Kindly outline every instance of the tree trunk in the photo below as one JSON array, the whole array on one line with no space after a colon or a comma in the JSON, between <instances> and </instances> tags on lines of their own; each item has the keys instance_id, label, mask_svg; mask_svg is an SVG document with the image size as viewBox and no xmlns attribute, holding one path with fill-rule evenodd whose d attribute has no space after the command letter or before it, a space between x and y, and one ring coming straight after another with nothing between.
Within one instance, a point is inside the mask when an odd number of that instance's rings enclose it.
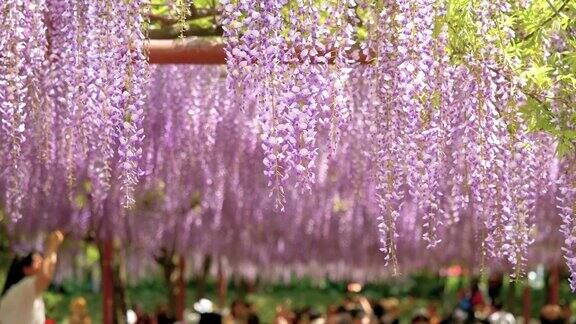
<instances>
[{"instance_id":1,"label":"tree trunk","mask_svg":"<svg viewBox=\"0 0 576 324\"><path fill-rule=\"evenodd\" d=\"M177 313L176 301L178 300L178 261L174 252L163 249L161 254L156 260L161 266L163 270L164 279L166 283L168 288L167 295L167 300L169 301L168 308L169 315L174 318Z\"/></svg>"},{"instance_id":2,"label":"tree trunk","mask_svg":"<svg viewBox=\"0 0 576 324\"><path fill-rule=\"evenodd\" d=\"M185 259L183 255L180 255L178 265L178 271L177 290L176 292L177 296L175 304L176 306L176 318L179 322L184 320L184 314L186 297L186 293L185 270Z\"/></svg>"},{"instance_id":3,"label":"tree trunk","mask_svg":"<svg viewBox=\"0 0 576 324\"><path fill-rule=\"evenodd\" d=\"M234 283L236 294L235 298L239 300L245 300L247 293L247 283L245 279L241 277L237 276L234 276Z\"/></svg>"},{"instance_id":4,"label":"tree trunk","mask_svg":"<svg viewBox=\"0 0 576 324\"><path fill-rule=\"evenodd\" d=\"M218 305L221 310L225 308L226 306L227 283L226 275L223 268L221 260L218 260L218 272L217 276L218 294Z\"/></svg>"},{"instance_id":5,"label":"tree trunk","mask_svg":"<svg viewBox=\"0 0 576 324\"><path fill-rule=\"evenodd\" d=\"M212 259L210 255L206 255L204 258L201 273L198 275L197 280L197 285L196 300L200 300L200 299L205 297L206 293L206 285L207 279L211 265L212 261Z\"/></svg>"},{"instance_id":6,"label":"tree trunk","mask_svg":"<svg viewBox=\"0 0 576 324\"><path fill-rule=\"evenodd\" d=\"M155 259L163 270L164 279L168 287L167 296L169 302L168 309L169 315L177 320L183 320L185 307L186 295L185 264L185 259L183 255L176 255L175 251L170 251L164 248L161 255Z\"/></svg>"},{"instance_id":7,"label":"tree trunk","mask_svg":"<svg viewBox=\"0 0 576 324\"><path fill-rule=\"evenodd\" d=\"M115 324L121 324L127 322L126 316L128 307L127 308L127 303L125 290L126 284L125 286L126 281L125 277L124 260L122 256L118 253L112 264L114 292L114 313L115 317L114 320Z\"/></svg>"},{"instance_id":8,"label":"tree trunk","mask_svg":"<svg viewBox=\"0 0 576 324\"><path fill-rule=\"evenodd\" d=\"M516 313L516 284L518 279L514 278L515 279L507 279L509 280L509 284L507 293L507 297L506 304L509 311L513 313Z\"/></svg>"}]
</instances>

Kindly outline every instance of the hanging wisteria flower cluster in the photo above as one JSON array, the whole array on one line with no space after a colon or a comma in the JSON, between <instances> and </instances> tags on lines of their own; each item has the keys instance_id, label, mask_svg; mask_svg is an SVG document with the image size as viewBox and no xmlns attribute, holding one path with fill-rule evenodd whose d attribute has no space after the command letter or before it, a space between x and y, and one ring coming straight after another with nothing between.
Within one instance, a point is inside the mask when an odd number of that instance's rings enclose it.
<instances>
[{"instance_id":1,"label":"hanging wisteria flower cluster","mask_svg":"<svg viewBox=\"0 0 576 324\"><path fill-rule=\"evenodd\" d=\"M34 85L38 86L44 67L44 59L47 49L46 28L41 18L46 5L45 1L4 1L0 8L3 15L0 37L0 75L0 104L2 139L1 154L6 157L2 166L6 173L6 208L15 219L19 218L27 171L26 150L26 125L31 123L32 117L32 112L43 113L38 100L42 95Z\"/></svg>"},{"instance_id":2,"label":"hanging wisteria flower cluster","mask_svg":"<svg viewBox=\"0 0 576 324\"><path fill-rule=\"evenodd\" d=\"M227 61L226 69L210 66L146 66L143 0L109 1L69 0L7 1L0 4L0 134L2 210L6 210L16 231L33 233L51 228L66 228L80 237L116 236L140 252L155 255L163 249L189 254L193 258L215 255L232 270L250 276L258 272L270 277L287 277L292 272L322 276L366 278L425 267L438 268L458 258L476 269L501 266L520 276L536 262L558 262L561 250L572 274L571 285L576 290L576 183L573 156L555 157L556 142L548 135L533 131L517 108L535 98L522 88L525 81L512 73L504 48L514 36L509 24L510 4L506 1L478 1L469 7L470 29L483 41L466 53L455 53L444 2L433 0L340 1L286 0L221 0ZM551 105L551 114L558 117L566 112L561 105ZM574 128L564 119L551 121L557 128ZM562 242L549 239L560 228ZM170 1L179 9L189 1Z\"/></svg>"},{"instance_id":3,"label":"hanging wisteria flower cluster","mask_svg":"<svg viewBox=\"0 0 576 324\"><path fill-rule=\"evenodd\" d=\"M145 168L147 176L141 194L143 198L138 217L130 218L129 232L151 235L130 235L133 244L155 252L163 248L180 250L196 259L206 255L214 255L224 260L230 270L247 276L262 275L271 279L288 276L295 271L301 275L325 276L363 280L391 274L382 259L377 257L379 234L376 228L379 209L373 198L380 189L371 179L372 173L364 151L372 144L356 144L365 136L363 123L354 120L342 135L341 146L332 159L320 158L318 180L313 187L314 195L301 196L296 192L288 192L285 207L292 217L288 218L275 209L273 200L268 199L267 175L257 172L265 151L254 145L251 116L236 113L238 108L231 100L220 100L227 90L218 68L162 66L153 69L151 93L147 107L145 151L149 152ZM407 271L423 267L437 268L459 258L469 264L475 264L478 251L476 234L485 226L475 220L472 210L461 210L459 220L454 220L449 228L439 231L438 249L426 250L427 243L419 239L427 230L417 225L421 222L418 203L411 199L401 200L404 207L399 213L396 226L398 236L395 240L398 266ZM358 95L353 99L356 106L371 103L372 99L364 96L372 90L363 81L355 81L346 90ZM533 253L525 263L531 265L548 257L558 261L559 256L547 249L541 254ZM487 260L486 266L511 267L505 260ZM195 140L202 132L214 139L209 146ZM537 235L532 250L550 244ZM209 154L197 156L198 149L209 150ZM553 189L553 184L542 181L542 187ZM543 201L554 204L550 196L541 196ZM434 255L434 258L417 258L413 255ZM551 160L553 151L540 154ZM537 218L544 218L543 210L537 210ZM442 186L446 196L452 189ZM364 71L358 70L351 75L361 75ZM194 246L193 251L185 252L188 246ZM199 127L207 127L199 133ZM216 109L213 114L208 107Z\"/></svg>"},{"instance_id":4,"label":"hanging wisteria flower cluster","mask_svg":"<svg viewBox=\"0 0 576 324\"><path fill-rule=\"evenodd\" d=\"M415 203L416 226L420 227L428 248L439 245L445 228L461 221L473 221L476 228L474 235L479 247L478 261L483 267L491 257L507 262L522 276L526 268L528 248L533 240L536 200L546 193L550 179L546 180L551 161L550 140L546 136L530 134L516 107L527 98L503 61L503 47L513 35L506 18L511 6L505 1L482 1L471 7L477 35L487 38L480 48L463 56L459 63L451 63L448 54L448 26L441 24L447 10L441 2L432 0L412 1L390 0L381 5L373 3L359 5L352 1L339 2L336 8L323 8L312 2L274 1L255 7L244 1L224 2L229 79L229 89L239 96L247 112L254 106L261 122L263 147L266 152L264 163L274 195L280 192L281 205L289 172L315 174L315 162L324 142L317 138L325 121L337 111L344 122L330 123L330 140L337 129L339 133L346 131L347 110L363 118L367 142L371 143L365 153L371 161L380 214L378 218L381 246L386 261L392 263L393 272L397 272L397 242L401 237L398 227L407 202ZM350 69L342 66L341 53L353 53L345 63L351 65L368 62L361 75L369 89L368 105L351 106L352 94L323 96L326 88L338 91L346 86ZM368 38L359 44L353 32L338 35L337 31L353 31L357 10L365 10ZM310 187L316 177L297 177L293 185ZM329 12L326 24L309 22L322 22L319 12ZM570 245L572 232L563 229ZM315 153L303 159L301 151ZM332 57L334 47L339 55L335 61ZM336 74L335 78L327 77L326 70ZM315 92L317 84L322 84L322 91ZM300 74L299 67L305 67L305 74ZM297 80L303 80L308 86L302 86ZM567 253L568 261L573 259L572 253ZM295 14L290 6L296 3ZM462 220L464 214L471 219Z\"/></svg>"},{"instance_id":5,"label":"hanging wisteria flower cluster","mask_svg":"<svg viewBox=\"0 0 576 324\"><path fill-rule=\"evenodd\" d=\"M250 1L222 2L225 12L225 33L228 43L227 53L229 70L229 88L237 95L244 110L256 110L262 141L266 154L264 161L269 182L277 205L282 209L285 202L285 187L291 174L297 178L293 184L309 191L316 180L315 164L318 154L319 133L326 129L330 134L330 145L335 147L339 136L340 128L349 119L349 108L343 93L350 70L349 66L354 63L350 58L353 45L356 19L352 16L354 1L342 1L339 7L327 2L319 6L315 1L305 0L292 2L281 0L255 4ZM321 12L328 12L329 16L325 23L315 24L321 20ZM327 63L336 61L336 67L331 67ZM331 39L334 44L326 45ZM337 31L331 30L336 25Z\"/></svg>"},{"instance_id":6,"label":"hanging wisteria flower cluster","mask_svg":"<svg viewBox=\"0 0 576 324\"><path fill-rule=\"evenodd\" d=\"M576 161L566 158L561 162L561 173L557 184L559 193L558 196L558 205L559 211L562 221L560 228L564 239L564 245L562 249L569 269L571 274L570 279L570 285L573 291L576 291L576 220L574 216L576 213Z\"/></svg>"},{"instance_id":7,"label":"hanging wisteria flower cluster","mask_svg":"<svg viewBox=\"0 0 576 324\"><path fill-rule=\"evenodd\" d=\"M221 68L215 67L160 66L152 68L145 107L143 153L139 162L145 174L135 191L136 205L133 217L120 217L122 210L117 203L124 194L117 186L104 202L105 218L92 209L97 203L91 196L90 188L83 188L74 198L74 204L68 198L53 199L54 193L66 193L65 168L61 170L50 192L39 190L44 182L41 164L33 164L30 182L35 184L24 193L30 202L23 210L23 217L16 228L25 234L56 227L64 228L78 236L95 235L102 237L114 233L131 247L130 254L155 256L163 249L179 251L195 259L211 254L224 261L228 270L247 276L258 274L271 279L284 278L293 273L339 279L367 280L389 275L392 271L378 255L379 232L377 228L382 202L375 199L383 190L374 174L380 168L379 161L366 154L373 144L365 139L369 131L362 116L355 116L343 131L339 148L330 160L328 153L320 156L317 180L312 189L314 195L301 195L296 191L287 191L285 213L280 213L269 198L268 177L262 172L264 151L256 142L252 117L238 113L238 106L226 97L227 89ZM459 215L446 216L446 226L439 227L436 236L441 239L436 249L426 250L428 242L421 239L429 231L424 225L420 205L409 192L404 192L394 225L394 248L397 267L405 271L422 268L438 269L456 259L478 268L478 235L486 227L472 209L457 208ZM558 262L561 242L551 243L546 227L560 228L561 220L553 208L555 192L564 193L554 181L557 172L541 165L541 174L548 174L538 181L538 186L551 192L539 196L539 205L548 207L534 209L533 222L541 231L528 235L533 242L527 249L526 267L541 261ZM356 77L367 73L363 68L351 72L352 81L346 89L354 106L367 107L374 103L369 80ZM487 259L485 266L508 268L514 266L503 259ZM547 146L535 155L546 161L552 160L554 150ZM441 195L449 198L453 188L440 181ZM452 210L454 203L447 198L440 205L441 209ZM86 173L79 176L79 182L91 181ZM130 266L142 266L142 259Z\"/></svg>"},{"instance_id":8,"label":"hanging wisteria flower cluster","mask_svg":"<svg viewBox=\"0 0 576 324\"><path fill-rule=\"evenodd\" d=\"M118 1L89 1L77 0L55 1L30 0L2 2L2 31L0 37L0 70L0 99L2 106L2 138L11 139L2 145L3 155L11 157L2 164L6 167L6 194L7 210L14 220L18 221L22 197L26 187L26 174L30 172L30 163L41 163L49 171L44 190L50 190L55 168L65 168L68 196L72 196L78 175L87 172L92 180L94 199L101 204L107 196L114 177L118 177L123 194L121 201L123 206L130 207L134 204L133 193L139 177L138 163L141 153L144 88L147 78L147 64L143 46L144 40L142 10L143 0Z\"/></svg>"}]
</instances>

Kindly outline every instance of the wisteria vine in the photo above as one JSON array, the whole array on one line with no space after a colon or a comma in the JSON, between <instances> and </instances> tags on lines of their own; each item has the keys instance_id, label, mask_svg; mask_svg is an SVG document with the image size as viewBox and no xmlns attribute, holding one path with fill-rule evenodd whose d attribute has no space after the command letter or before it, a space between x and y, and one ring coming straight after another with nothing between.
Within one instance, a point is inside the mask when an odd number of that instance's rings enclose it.
<instances>
[{"instance_id":1,"label":"wisteria vine","mask_svg":"<svg viewBox=\"0 0 576 324\"><path fill-rule=\"evenodd\" d=\"M9 143L3 145L3 151L8 154L6 195L7 209L13 220L18 221L22 197L26 187L26 174L31 172L28 166L36 157L48 168L65 168L68 197L72 199L78 180L86 170L92 177L94 198L102 204L109 191L113 175L117 169L124 194L121 204L128 208L134 204L133 192L139 178L138 163L141 151L144 88L147 78L147 60L144 54L143 1L45 1L44 0L5 2L2 6L2 78L0 82L3 138L10 138ZM54 173L49 173L44 188L49 191Z\"/></svg>"},{"instance_id":2,"label":"wisteria vine","mask_svg":"<svg viewBox=\"0 0 576 324\"><path fill-rule=\"evenodd\" d=\"M468 39L453 32L450 9L437 0L336 1L291 0L220 0L227 63L225 70L218 67L148 66L145 49L146 0L104 1L72 0L8 0L0 4L0 153L2 208L10 217L11 226L32 231L68 225L80 235L116 235L152 254L167 248L185 251L187 246L195 246L194 258L204 254L217 255L231 267L253 274L255 268L285 275L287 270L319 274L329 269L342 277L338 264L353 273L354 264L366 266L363 275L430 266L425 260L405 258L412 253L431 253L440 265L458 257L478 269L494 266L510 268L519 278L542 257L548 227L559 228L564 240L563 253L571 273L571 288L576 289L576 187L573 155L555 156L555 150L570 146L570 140L557 141L539 129L574 130L573 110L564 98L574 98L565 85L568 81L559 77L543 96L526 86L527 80L513 71L523 64L506 52L517 39L510 23L514 3L504 0L471 2L463 23L479 41L461 53L456 45ZM559 32L546 44L543 58L564 69L558 58L570 45ZM548 125L539 128L530 123L531 103L549 103ZM176 11L183 32L188 1L173 1ZM383 260L375 260L373 252L351 253L358 250L383 252ZM46 215L65 211L66 215L52 219ZM464 241L460 250L450 243Z\"/></svg>"}]
</instances>

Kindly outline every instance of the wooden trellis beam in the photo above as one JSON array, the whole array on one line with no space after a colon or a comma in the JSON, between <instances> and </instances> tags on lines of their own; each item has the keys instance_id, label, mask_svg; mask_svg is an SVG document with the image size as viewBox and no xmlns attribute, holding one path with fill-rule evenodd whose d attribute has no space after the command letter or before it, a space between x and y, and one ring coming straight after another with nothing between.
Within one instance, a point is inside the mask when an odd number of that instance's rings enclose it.
<instances>
[{"instance_id":1,"label":"wooden trellis beam","mask_svg":"<svg viewBox=\"0 0 576 324\"><path fill-rule=\"evenodd\" d=\"M226 55L223 43L201 39L189 40L165 40L151 39L147 44L147 50L150 64L189 64L212 65L226 64ZM329 50L330 54L326 56L326 63L334 63L336 55L336 50ZM362 64L369 64L370 62L365 55L359 54L356 61ZM297 58L301 50L296 49Z\"/></svg>"},{"instance_id":2,"label":"wooden trellis beam","mask_svg":"<svg viewBox=\"0 0 576 324\"><path fill-rule=\"evenodd\" d=\"M196 41L170 40L150 40L147 45L147 50L150 64L190 64L209 65L226 64L226 57L223 43L204 41L200 40Z\"/></svg>"}]
</instances>

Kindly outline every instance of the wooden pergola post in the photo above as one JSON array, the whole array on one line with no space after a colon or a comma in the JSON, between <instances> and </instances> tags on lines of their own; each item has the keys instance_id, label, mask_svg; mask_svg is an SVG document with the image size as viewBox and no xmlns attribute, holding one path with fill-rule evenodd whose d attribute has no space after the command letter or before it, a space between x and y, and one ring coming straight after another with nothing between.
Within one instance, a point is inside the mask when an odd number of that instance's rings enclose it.
<instances>
[{"instance_id":1,"label":"wooden pergola post","mask_svg":"<svg viewBox=\"0 0 576 324\"><path fill-rule=\"evenodd\" d=\"M549 286L548 303L554 305L558 305L559 303L560 280L560 266L557 264L553 264L550 269Z\"/></svg>"},{"instance_id":2,"label":"wooden pergola post","mask_svg":"<svg viewBox=\"0 0 576 324\"><path fill-rule=\"evenodd\" d=\"M112 269L113 255L113 242L111 238L105 239L101 248L101 270L102 282L101 280L102 288L102 316L103 324L114 324L114 294L113 273Z\"/></svg>"},{"instance_id":3,"label":"wooden pergola post","mask_svg":"<svg viewBox=\"0 0 576 324\"><path fill-rule=\"evenodd\" d=\"M223 268L221 259L219 257L218 262L217 284L218 286L218 305L220 309L224 309L226 307L226 303L227 285L226 275Z\"/></svg>"},{"instance_id":4,"label":"wooden pergola post","mask_svg":"<svg viewBox=\"0 0 576 324\"><path fill-rule=\"evenodd\" d=\"M524 320L524 323L528 323L530 322L531 314L531 288L529 284L526 284L524 288L523 295L523 308L522 312Z\"/></svg>"},{"instance_id":5,"label":"wooden pergola post","mask_svg":"<svg viewBox=\"0 0 576 324\"><path fill-rule=\"evenodd\" d=\"M184 315L186 295L186 291L185 272L185 258L181 253L179 257L178 268L177 291L177 295L175 308L176 312L176 318L179 322L184 320Z\"/></svg>"}]
</instances>

